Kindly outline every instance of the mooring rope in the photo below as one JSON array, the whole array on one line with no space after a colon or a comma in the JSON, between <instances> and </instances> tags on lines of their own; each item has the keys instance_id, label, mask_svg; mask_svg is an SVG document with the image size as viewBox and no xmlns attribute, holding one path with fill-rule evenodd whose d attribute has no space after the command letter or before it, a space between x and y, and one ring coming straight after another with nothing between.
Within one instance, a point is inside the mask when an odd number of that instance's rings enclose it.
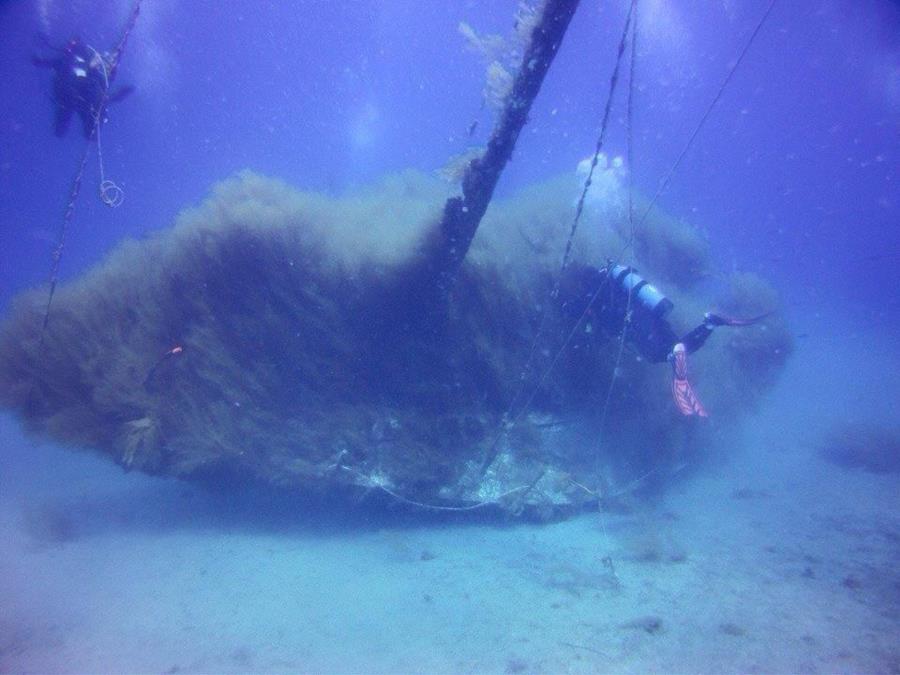
<instances>
[{"instance_id":1,"label":"mooring rope","mask_svg":"<svg viewBox=\"0 0 900 675\"><path fill-rule=\"evenodd\" d=\"M777 0L771 0L766 10L760 18L734 64L728 72L688 139L678 156L663 177L654 195L637 224L634 223L633 204L632 200L633 188L632 180L633 176L631 155L632 149L631 110L632 100L631 89L629 88L627 123L629 181L628 204L630 232L628 240L619 253L617 260L621 260L625 253L629 251L633 260L635 231L642 226L688 152L731 80L772 11ZM600 420L600 434L602 435L614 386L618 375L625 344L625 332L627 328L632 296L631 289L628 293L628 304L620 338L618 355L610 379L609 387ZM634 46L637 39L637 18L635 18L635 33L632 38L631 77L631 88L634 82ZM598 290L591 298L585 311L585 315L600 294Z\"/></svg>"},{"instance_id":2,"label":"mooring rope","mask_svg":"<svg viewBox=\"0 0 900 675\"><path fill-rule=\"evenodd\" d=\"M557 300L563 276L570 261L573 243L584 208L587 194L592 184L593 175L602 152L610 120L612 105L619 78L619 73L634 9L637 0L632 0L618 46L617 53L601 124L600 132L581 194L578 200L564 251L560 271L556 278L549 300L544 306L539 324L520 377L519 387L509 406L501 419L500 427L491 444L482 465L482 472L486 471L496 456L500 442L528 410L533 400L561 356L565 347L574 335L574 330L566 340L563 346L544 373L519 412L510 421L510 417L516 408L525 390L538 346L545 330L551 305Z\"/></svg>"},{"instance_id":3,"label":"mooring rope","mask_svg":"<svg viewBox=\"0 0 900 675\"><path fill-rule=\"evenodd\" d=\"M454 506L433 504L415 501L397 493L382 485L376 485L375 487L400 502L426 510L457 512L473 511L491 506L499 506L502 499L516 493L527 489L529 486L520 486L503 493L494 500L477 502L471 505L459 506Z\"/></svg>"},{"instance_id":4,"label":"mooring rope","mask_svg":"<svg viewBox=\"0 0 900 675\"><path fill-rule=\"evenodd\" d=\"M497 506L501 504L502 500L516 493L532 489L533 485L522 485L499 494L494 499L476 502L472 504L456 506L445 505L416 501L390 489L383 482L375 480L370 476L348 466L341 464L336 467L347 471L363 479L363 484L359 486L371 489L377 489L381 491L400 502L426 510L457 512L473 511L491 506Z\"/></svg>"},{"instance_id":5,"label":"mooring rope","mask_svg":"<svg viewBox=\"0 0 900 675\"><path fill-rule=\"evenodd\" d=\"M570 232L566 244L561 271L565 271L568 265L575 236L588 191L592 184L592 177L601 155L608 127L614 95L618 81L620 67L624 53L628 34L637 0L631 0L624 28L618 46L616 61L610 82L609 95L606 102L600 132L588 174L578 201ZM555 290L558 294L559 288L559 279Z\"/></svg>"},{"instance_id":6,"label":"mooring rope","mask_svg":"<svg viewBox=\"0 0 900 675\"><path fill-rule=\"evenodd\" d=\"M58 275L62 253L65 245L67 233L67 225L71 220L74 213L75 206L80 190L85 167L88 159L90 147L86 145L70 191L70 196L64 213L63 224L58 241L52 253L52 262L49 293L42 325L41 337L39 346L43 345L45 331L49 320L50 309L58 281Z\"/></svg>"},{"instance_id":7,"label":"mooring rope","mask_svg":"<svg viewBox=\"0 0 900 675\"><path fill-rule=\"evenodd\" d=\"M633 101L635 86L635 76L638 29L638 15L635 1L634 20L631 43L629 73L629 83L626 107L626 150L628 173L627 208L629 232L626 248L631 266L634 262L634 250L635 230L633 200L634 190L633 115ZM626 341L626 336L631 321L634 286L628 289L622 329L619 338L617 352L599 422L597 445L601 445L606 420L615 384L618 379Z\"/></svg>"},{"instance_id":8,"label":"mooring rope","mask_svg":"<svg viewBox=\"0 0 900 675\"><path fill-rule=\"evenodd\" d=\"M140 10L141 0L135 0L133 7L119 41L111 56L108 77L111 82L114 78L128 39L135 26Z\"/></svg>"},{"instance_id":9,"label":"mooring rope","mask_svg":"<svg viewBox=\"0 0 900 675\"><path fill-rule=\"evenodd\" d=\"M90 150L90 142L96 135L98 142L98 154L100 158L101 181L100 186L101 199L110 206L118 206L124 197L120 187L111 181L106 181L103 171L102 158L99 142L99 130L102 122L101 117L109 98L109 84L113 79L128 38L135 25L139 13L141 0L136 0L121 37L108 64L102 56L94 50L96 58L101 58L105 84L102 98L98 108L94 114L94 124L73 181L63 218L59 239L52 253L52 261L48 297L43 318L38 349L43 347L52 304L58 283L60 265L69 226L73 218Z\"/></svg>"},{"instance_id":10,"label":"mooring rope","mask_svg":"<svg viewBox=\"0 0 900 675\"><path fill-rule=\"evenodd\" d=\"M659 198L671 180L674 174L687 154L694 142L734 75L773 10L777 0L770 0L769 5L755 27L736 60L719 87L715 95L690 135L685 145L660 182L654 195L639 221L637 227L643 224Z\"/></svg>"},{"instance_id":11,"label":"mooring rope","mask_svg":"<svg viewBox=\"0 0 900 675\"><path fill-rule=\"evenodd\" d=\"M686 144L662 179L654 196L636 224L633 220L633 199L629 185L629 239L613 261L616 265L633 246L636 230L643 224L678 168L754 42L771 13L778 0L770 0L769 4L707 108L690 135ZM590 298L588 303L524 405L512 421L507 421L513 405L502 419L501 428L493 442L482 466L482 472L486 471L497 454L497 447L504 437L521 419L528 410L536 395L558 362L595 302L608 283L608 276ZM628 316L626 312L626 320L620 338L618 355L601 417L601 432L605 421L624 347ZM567 243L563 269L567 263L572 240L581 209L577 208L575 221ZM546 307L529 358L530 364L546 320ZM591 174L598 156L596 152L588 179L585 184L578 206L583 208L583 201L590 184ZM525 374L529 367L527 363L519 390L513 402L518 400L525 385ZM628 27L628 20L619 49L619 60L624 49L623 43ZM628 17L630 21L637 0L632 0ZM631 143L630 116L629 119L628 139L630 153ZM634 52L632 48L631 77L634 69ZM554 294L558 294L559 284L559 279L554 288ZM619 62L617 61L614 80L617 76ZM630 182L633 174L629 163ZM628 305L630 310L631 296L629 292ZM629 108L631 105L631 95L629 95ZM609 110L609 100L605 112Z\"/></svg>"}]
</instances>

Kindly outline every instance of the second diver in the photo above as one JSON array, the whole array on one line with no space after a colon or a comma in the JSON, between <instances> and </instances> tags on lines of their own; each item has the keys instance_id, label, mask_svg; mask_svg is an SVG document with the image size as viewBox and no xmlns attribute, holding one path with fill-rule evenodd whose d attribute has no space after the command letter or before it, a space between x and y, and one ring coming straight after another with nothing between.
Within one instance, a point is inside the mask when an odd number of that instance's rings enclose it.
<instances>
[{"instance_id":1,"label":"second diver","mask_svg":"<svg viewBox=\"0 0 900 675\"><path fill-rule=\"evenodd\" d=\"M61 49L53 48L59 55L49 58L35 56L31 59L35 65L52 69L54 73L53 87L54 115L54 126L56 137L65 136L74 113L80 117L84 138L93 138L97 125L104 121L105 107L110 103L121 101L133 91L133 86L127 85L110 90L113 73L110 55L101 53L78 38L73 38Z\"/></svg>"}]
</instances>

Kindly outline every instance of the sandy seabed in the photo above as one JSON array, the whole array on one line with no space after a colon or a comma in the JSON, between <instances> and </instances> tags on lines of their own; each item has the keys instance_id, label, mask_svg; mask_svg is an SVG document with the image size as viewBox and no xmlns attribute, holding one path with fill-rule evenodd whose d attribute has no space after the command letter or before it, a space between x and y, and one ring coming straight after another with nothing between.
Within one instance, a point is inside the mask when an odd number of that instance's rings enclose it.
<instances>
[{"instance_id":1,"label":"sandy seabed","mask_svg":"<svg viewBox=\"0 0 900 675\"><path fill-rule=\"evenodd\" d=\"M349 515L298 524L275 500L227 500L178 483L128 475L98 459L28 442L12 420L0 423L0 450L4 458L0 515L0 671L13 672L900 672L900 516L897 477L845 470L822 461L807 441L816 423L805 415L830 398L837 373L802 407L787 408L800 378L812 377L815 346L790 371L768 405L717 462L681 477L662 499L628 512L588 514L552 525L505 525L495 522L441 524L381 513L377 521L365 519L366 502ZM804 427L782 425L803 418Z\"/></svg>"}]
</instances>

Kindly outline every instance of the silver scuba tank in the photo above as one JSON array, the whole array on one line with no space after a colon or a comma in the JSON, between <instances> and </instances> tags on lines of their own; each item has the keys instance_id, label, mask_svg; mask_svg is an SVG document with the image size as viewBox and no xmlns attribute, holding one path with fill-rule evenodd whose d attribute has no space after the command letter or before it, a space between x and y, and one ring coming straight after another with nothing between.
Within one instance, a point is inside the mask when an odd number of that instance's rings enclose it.
<instances>
[{"instance_id":1,"label":"silver scuba tank","mask_svg":"<svg viewBox=\"0 0 900 675\"><path fill-rule=\"evenodd\" d=\"M608 269L608 273L611 279L622 288L625 293L630 293L633 301L657 318L663 318L673 309L674 304L655 287L644 279L634 268L621 265L616 265Z\"/></svg>"}]
</instances>

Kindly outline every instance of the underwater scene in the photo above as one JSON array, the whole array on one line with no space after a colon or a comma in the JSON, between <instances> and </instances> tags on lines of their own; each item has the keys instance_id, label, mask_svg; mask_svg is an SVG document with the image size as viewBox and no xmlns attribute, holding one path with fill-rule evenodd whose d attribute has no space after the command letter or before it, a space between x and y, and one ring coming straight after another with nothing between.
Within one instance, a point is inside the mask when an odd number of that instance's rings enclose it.
<instances>
[{"instance_id":1,"label":"underwater scene","mask_svg":"<svg viewBox=\"0 0 900 675\"><path fill-rule=\"evenodd\" d=\"M0 309L0 673L900 673L900 5L892 0L334 0L10 0L0 3Z\"/></svg>"}]
</instances>

